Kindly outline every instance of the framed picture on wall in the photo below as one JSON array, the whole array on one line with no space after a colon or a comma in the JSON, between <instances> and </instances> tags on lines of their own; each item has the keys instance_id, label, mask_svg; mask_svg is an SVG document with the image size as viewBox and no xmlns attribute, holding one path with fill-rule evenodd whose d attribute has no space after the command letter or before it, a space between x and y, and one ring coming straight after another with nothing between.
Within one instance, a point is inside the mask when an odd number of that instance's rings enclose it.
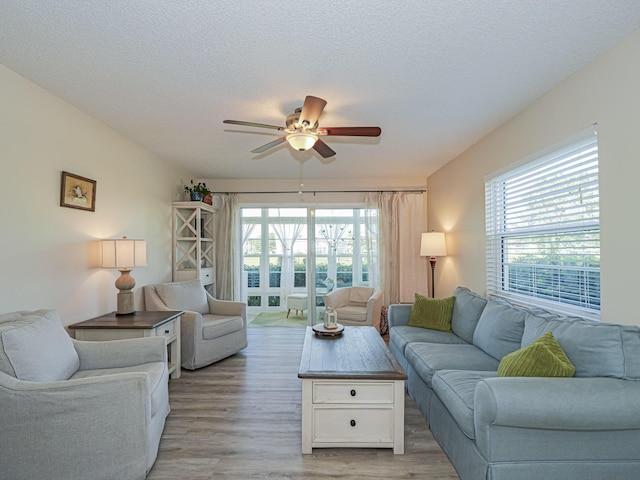
<instances>
[{"instance_id":1,"label":"framed picture on wall","mask_svg":"<svg viewBox=\"0 0 640 480\"><path fill-rule=\"evenodd\" d=\"M96 185L96 181L63 171L61 181L60 206L91 211L95 211Z\"/></svg>"}]
</instances>

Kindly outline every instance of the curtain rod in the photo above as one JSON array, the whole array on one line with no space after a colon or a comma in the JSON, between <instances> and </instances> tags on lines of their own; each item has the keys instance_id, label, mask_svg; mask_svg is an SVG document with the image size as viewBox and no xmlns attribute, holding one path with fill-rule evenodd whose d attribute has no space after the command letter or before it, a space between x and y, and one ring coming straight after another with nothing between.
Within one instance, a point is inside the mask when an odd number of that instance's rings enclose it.
<instances>
[{"instance_id":1,"label":"curtain rod","mask_svg":"<svg viewBox=\"0 0 640 480\"><path fill-rule=\"evenodd\" d=\"M322 193L424 193L428 190L425 188L423 189L399 190L318 190L296 191L262 191L228 192L212 192L212 194L229 194L233 193L238 194L289 194L312 193L314 195Z\"/></svg>"}]
</instances>

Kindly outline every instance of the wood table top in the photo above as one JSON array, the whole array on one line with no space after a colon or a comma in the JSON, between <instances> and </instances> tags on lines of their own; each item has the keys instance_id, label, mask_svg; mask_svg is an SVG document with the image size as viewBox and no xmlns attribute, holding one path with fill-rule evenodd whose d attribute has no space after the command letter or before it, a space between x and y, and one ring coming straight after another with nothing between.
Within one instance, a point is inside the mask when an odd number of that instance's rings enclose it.
<instances>
[{"instance_id":1,"label":"wood table top","mask_svg":"<svg viewBox=\"0 0 640 480\"><path fill-rule=\"evenodd\" d=\"M298 377L302 378L327 379L406 380L407 376L381 337L378 331L373 327L347 326L341 336L333 337L317 337L311 327L307 327L302 351Z\"/></svg>"},{"instance_id":2,"label":"wood table top","mask_svg":"<svg viewBox=\"0 0 640 480\"><path fill-rule=\"evenodd\" d=\"M117 315L113 312L108 314L68 326L68 328L73 329L152 329L164 324L183 314L183 311L136 311L135 315Z\"/></svg>"}]
</instances>

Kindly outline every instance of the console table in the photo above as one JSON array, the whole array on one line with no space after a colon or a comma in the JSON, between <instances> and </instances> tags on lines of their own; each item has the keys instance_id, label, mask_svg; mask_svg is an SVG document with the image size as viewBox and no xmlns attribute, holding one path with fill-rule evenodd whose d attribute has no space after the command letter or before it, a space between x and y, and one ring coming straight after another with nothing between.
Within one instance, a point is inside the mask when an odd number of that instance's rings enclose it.
<instances>
[{"instance_id":1,"label":"console table","mask_svg":"<svg viewBox=\"0 0 640 480\"><path fill-rule=\"evenodd\" d=\"M181 311L137 311L135 315L117 316L114 312L71 325L67 328L75 331L76 340L100 341L157 336L165 336L168 352L168 368L171 378L178 379L181 373L180 328L180 316L185 312Z\"/></svg>"},{"instance_id":2,"label":"console table","mask_svg":"<svg viewBox=\"0 0 640 480\"><path fill-rule=\"evenodd\" d=\"M374 327L346 326L341 336L329 338L316 338L311 327L307 327L298 375L302 380L302 454L312 453L312 448L327 447L351 447L392 448L395 454L404 454L404 380L408 377Z\"/></svg>"}]
</instances>

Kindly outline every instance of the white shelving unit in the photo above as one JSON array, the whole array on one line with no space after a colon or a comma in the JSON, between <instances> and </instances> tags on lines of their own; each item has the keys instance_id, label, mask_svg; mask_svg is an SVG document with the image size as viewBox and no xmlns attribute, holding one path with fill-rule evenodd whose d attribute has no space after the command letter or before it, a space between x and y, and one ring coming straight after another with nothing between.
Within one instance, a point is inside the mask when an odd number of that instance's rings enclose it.
<instances>
[{"instance_id":1,"label":"white shelving unit","mask_svg":"<svg viewBox=\"0 0 640 480\"><path fill-rule=\"evenodd\" d=\"M212 295L216 295L215 260L214 221L216 209L204 202L173 202L173 244L172 275L173 281L182 281L200 278L208 292Z\"/></svg>"}]
</instances>

